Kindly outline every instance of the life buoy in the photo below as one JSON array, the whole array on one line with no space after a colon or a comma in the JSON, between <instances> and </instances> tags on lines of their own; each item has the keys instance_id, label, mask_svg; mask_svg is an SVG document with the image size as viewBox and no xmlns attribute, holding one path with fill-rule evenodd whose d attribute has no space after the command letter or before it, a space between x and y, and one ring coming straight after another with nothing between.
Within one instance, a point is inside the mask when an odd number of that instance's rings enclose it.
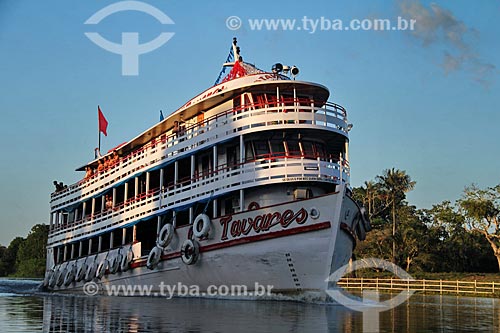
<instances>
[{"instance_id":1,"label":"life buoy","mask_svg":"<svg viewBox=\"0 0 500 333\"><path fill-rule=\"evenodd\" d=\"M172 224L168 223L167 222L162 228L159 233L157 241L157 245L162 248L163 248L167 247L170 243L174 233L174 228Z\"/></svg>"},{"instance_id":2,"label":"life buoy","mask_svg":"<svg viewBox=\"0 0 500 333\"><path fill-rule=\"evenodd\" d=\"M181 250L181 256L182 260L186 265L190 265L194 264L198 260L199 254L199 246L197 241L189 239L186 239L182 245Z\"/></svg>"},{"instance_id":3,"label":"life buoy","mask_svg":"<svg viewBox=\"0 0 500 333\"><path fill-rule=\"evenodd\" d=\"M260 205L257 202L253 201L255 202L251 202L248 206L248 210L255 210L260 209Z\"/></svg>"},{"instance_id":4,"label":"life buoy","mask_svg":"<svg viewBox=\"0 0 500 333\"><path fill-rule=\"evenodd\" d=\"M85 275L85 281L87 282L91 281L94 277L95 273L95 262L88 264L86 268Z\"/></svg>"},{"instance_id":5,"label":"life buoy","mask_svg":"<svg viewBox=\"0 0 500 333\"><path fill-rule=\"evenodd\" d=\"M122 272L123 272L127 271L131 262L133 258L133 252L131 248L129 248L126 253L122 256L122 259L120 264L120 268Z\"/></svg>"},{"instance_id":6,"label":"life buoy","mask_svg":"<svg viewBox=\"0 0 500 333\"><path fill-rule=\"evenodd\" d=\"M207 214L199 214L196 218L193 224L193 235L199 239L208 236L209 231L210 233L211 221Z\"/></svg>"},{"instance_id":7,"label":"life buoy","mask_svg":"<svg viewBox=\"0 0 500 333\"><path fill-rule=\"evenodd\" d=\"M72 264L71 266L66 269L66 271L64 279L64 285L66 286L70 285L73 281L75 277L75 264Z\"/></svg>"},{"instance_id":8,"label":"life buoy","mask_svg":"<svg viewBox=\"0 0 500 333\"><path fill-rule=\"evenodd\" d=\"M79 267L78 267L75 278L76 281L79 282L85 278L86 271L87 267L87 264L85 260Z\"/></svg>"},{"instance_id":9,"label":"life buoy","mask_svg":"<svg viewBox=\"0 0 500 333\"><path fill-rule=\"evenodd\" d=\"M61 269L58 271L57 280L56 278L57 284L56 282L57 286L61 286L64 282L65 273L65 269Z\"/></svg>"},{"instance_id":10,"label":"life buoy","mask_svg":"<svg viewBox=\"0 0 500 333\"><path fill-rule=\"evenodd\" d=\"M150 252L148 256L146 267L151 270L153 270L158 264L160 260L162 251L159 247L154 247Z\"/></svg>"},{"instance_id":11,"label":"life buoy","mask_svg":"<svg viewBox=\"0 0 500 333\"><path fill-rule=\"evenodd\" d=\"M104 275L108 267L109 263L107 259L106 258L100 262L97 268L96 273L96 278L101 279Z\"/></svg>"},{"instance_id":12,"label":"life buoy","mask_svg":"<svg viewBox=\"0 0 500 333\"><path fill-rule=\"evenodd\" d=\"M109 260L109 266L108 268L110 273L113 274L117 272L120 266L122 256L120 252L119 252Z\"/></svg>"}]
</instances>

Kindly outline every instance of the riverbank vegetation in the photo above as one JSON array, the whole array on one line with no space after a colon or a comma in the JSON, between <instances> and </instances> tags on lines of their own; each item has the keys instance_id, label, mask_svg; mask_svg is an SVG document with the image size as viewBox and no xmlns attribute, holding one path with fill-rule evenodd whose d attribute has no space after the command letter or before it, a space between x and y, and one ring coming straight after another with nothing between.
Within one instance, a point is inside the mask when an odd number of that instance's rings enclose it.
<instances>
[{"instance_id":1,"label":"riverbank vegetation","mask_svg":"<svg viewBox=\"0 0 500 333\"><path fill-rule=\"evenodd\" d=\"M48 226L44 224L38 224L33 226L26 238L21 237L17 237L12 240L8 247L0 246L0 276L22 277L39 278L44 276L45 272L45 268L46 254L45 247L47 243L48 230Z\"/></svg>"},{"instance_id":2,"label":"riverbank vegetation","mask_svg":"<svg viewBox=\"0 0 500 333\"><path fill-rule=\"evenodd\" d=\"M371 181L365 182L363 186L353 189L355 198L365 206L371 219L373 230L367 234L366 241L358 243L355 253L357 258L377 257L391 261L411 273L423 276L426 274L451 272L460 273L491 273L498 272L500 264L500 227L499 223L500 207L500 185L491 188L481 189L474 185L466 187L460 199L456 202L444 201L434 205L429 209L419 209L406 201L406 194L417 185L405 171L394 169L388 169Z\"/></svg>"}]
</instances>

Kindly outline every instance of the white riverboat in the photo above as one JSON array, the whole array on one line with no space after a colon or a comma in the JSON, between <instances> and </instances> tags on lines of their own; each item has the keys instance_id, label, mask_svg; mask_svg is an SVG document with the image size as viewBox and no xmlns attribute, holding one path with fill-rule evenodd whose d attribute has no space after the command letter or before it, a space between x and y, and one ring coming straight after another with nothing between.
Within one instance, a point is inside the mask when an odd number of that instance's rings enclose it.
<instances>
[{"instance_id":1,"label":"white riverboat","mask_svg":"<svg viewBox=\"0 0 500 333\"><path fill-rule=\"evenodd\" d=\"M197 287L202 291L214 285L245 285L250 293L256 285L271 286L274 293L293 294L326 290L330 273L349 262L357 240L363 240L370 226L361 209L351 197L348 147L350 126L344 107L328 101L330 91L320 84L296 80L297 68L275 64L271 72L265 72L242 60L235 38L226 66L230 72L213 86L192 99L166 118L128 142L76 170L92 169L97 171L77 183L52 193L50 204L50 229L47 248L45 287L55 291L82 292L84 284L92 281L102 287L117 285L148 285L153 286L182 284ZM104 160L108 166L97 172L98 163Z\"/></svg>"}]
</instances>

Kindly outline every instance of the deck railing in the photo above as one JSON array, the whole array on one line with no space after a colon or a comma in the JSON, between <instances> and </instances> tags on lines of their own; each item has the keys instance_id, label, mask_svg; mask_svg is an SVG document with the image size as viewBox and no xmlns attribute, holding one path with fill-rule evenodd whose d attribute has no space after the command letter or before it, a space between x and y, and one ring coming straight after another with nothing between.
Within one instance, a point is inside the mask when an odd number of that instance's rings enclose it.
<instances>
[{"instance_id":1,"label":"deck railing","mask_svg":"<svg viewBox=\"0 0 500 333\"><path fill-rule=\"evenodd\" d=\"M282 99L273 103L260 103L246 104L217 114L198 123L190 125L179 132L166 135L149 143L121 158L119 162L87 179L78 182L69 186L62 191L55 192L51 196L52 209L57 209L73 203L84 198L92 196L116 182L132 176L137 173L162 163L168 158L188 154L202 145L222 139L257 127L274 125L283 126L298 124L313 125L331 128L347 133L347 125L346 112L344 108L334 103L321 103L309 100L292 99ZM344 165L344 169L348 172L349 167Z\"/></svg>"},{"instance_id":2,"label":"deck railing","mask_svg":"<svg viewBox=\"0 0 500 333\"><path fill-rule=\"evenodd\" d=\"M411 280L392 278L342 278L337 283L338 286L348 290L356 290L360 291L367 290L375 290L389 292L412 291L424 293L439 294L473 295L487 297L500 297L500 282L469 281L451 280L429 280L425 279L419 280Z\"/></svg>"},{"instance_id":3,"label":"deck railing","mask_svg":"<svg viewBox=\"0 0 500 333\"><path fill-rule=\"evenodd\" d=\"M255 186L290 180L313 180L339 184L340 171L345 178L345 173L338 163L300 158L289 158L285 156L281 159L276 157L257 160L234 166L220 168L208 174L174 184L167 184L162 188L156 188L116 205L111 209L107 209L93 215L88 215L75 221L53 225L50 231L50 242L56 242L62 239L77 237L113 227L140 218L144 218L171 209L177 205L186 205L200 200L204 200L223 191L230 191Z\"/></svg>"}]
</instances>

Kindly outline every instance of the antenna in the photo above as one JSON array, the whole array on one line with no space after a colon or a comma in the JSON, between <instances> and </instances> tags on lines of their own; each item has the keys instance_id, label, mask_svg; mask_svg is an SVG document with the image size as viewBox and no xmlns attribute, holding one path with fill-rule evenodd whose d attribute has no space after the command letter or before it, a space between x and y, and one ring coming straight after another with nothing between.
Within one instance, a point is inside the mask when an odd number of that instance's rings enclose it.
<instances>
[{"instance_id":1,"label":"antenna","mask_svg":"<svg viewBox=\"0 0 500 333\"><path fill-rule=\"evenodd\" d=\"M241 59L240 52L240 48L241 47L237 46L237 39L235 36L233 39L233 46L234 61L240 61Z\"/></svg>"}]
</instances>

